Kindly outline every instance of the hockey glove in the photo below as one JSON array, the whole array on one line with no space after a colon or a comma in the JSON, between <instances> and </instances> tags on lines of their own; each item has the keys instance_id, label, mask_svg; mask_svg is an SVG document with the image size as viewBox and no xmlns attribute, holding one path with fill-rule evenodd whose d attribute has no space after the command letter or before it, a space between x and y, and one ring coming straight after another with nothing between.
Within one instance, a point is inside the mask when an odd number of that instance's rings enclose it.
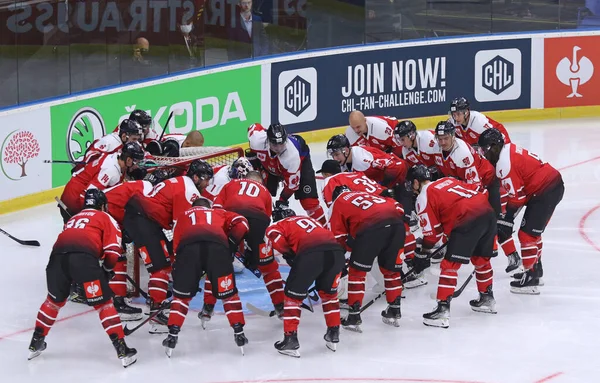
<instances>
[{"instance_id":1,"label":"hockey glove","mask_svg":"<svg viewBox=\"0 0 600 383\"><path fill-rule=\"evenodd\" d=\"M507 219L506 215L500 215L497 221L497 226L498 236L501 242L503 242L512 237L513 233L514 221Z\"/></svg>"},{"instance_id":2,"label":"hockey glove","mask_svg":"<svg viewBox=\"0 0 600 383\"><path fill-rule=\"evenodd\" d=\"M412 265L412 269L414 273L415 274L419 274L425 270L426 269L430 267L430 258L426 257L427 258L423 258L416 256L413 258Z\"/></svg>"},{"instance_id":3,"label":"hockey glove","mask_svg":"<svg viewBox=\"0 0 600 383\"><path fill-rule=\"evenodd\" d=\"M132 178L130 179L137 180L143 180L146 176L148 172L149 171L145 168L140 168L138 167L128 172L128 176Z\"/></svg>"},{"instance_id":4,"label":"hockey glove","mask_svg":"<svg viewBox=\"0 0 600 383\"><path fill-rule=\"evenodd\" d=\"M262 165L260 160L258 158L257 153L250 149L245 149L245 156L248 160L255 170L259 171L262 169Z\"/></svg>"}]
</instances>

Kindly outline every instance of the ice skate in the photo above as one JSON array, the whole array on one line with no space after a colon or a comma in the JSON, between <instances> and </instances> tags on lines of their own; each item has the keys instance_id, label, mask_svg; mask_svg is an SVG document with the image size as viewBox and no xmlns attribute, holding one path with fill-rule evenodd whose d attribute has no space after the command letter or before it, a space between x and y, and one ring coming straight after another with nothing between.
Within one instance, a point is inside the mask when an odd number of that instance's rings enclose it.
<instances>
[{"instance_id":1,"label":"ice skate","mask_svg":"<svg viewBox=\"0 0 600 383\"><path fill-rule=\"evenodd\" d=\"M543 273L543 269L541 259L534 265L533 269L537 271L538 283L538 287L544 286ZM523 271L513 274L512 276L514 279L519 280L523 278L524 271L523 273Z\"/></svg>"},{"instance_id":2,"label":"ice skate","mask_svg":"<svg viewBox=\"0 0 600 383\"><path fill-rule=\"evenodd\" d=\"M360 316L360 303L356 301L350 308L347 318L341 320L341 324L344 329L360 333L362 333L360 326L362 324L362 320Z\"/></svg>"},{"instance_id":3,"label":"ice skate","mask_svg":"<svg viewBox=\"0 0 600 383\"><path fill-rule=\"evenodd\" d=\"M152 334L163 334L168 333L168 315L165 315L164 311L161 311L149 321L150 326L149 333ZM152 315L156 312L160 310L161 305L153 302L152 301L150 311L150 315Z\"/></svg>"},{"instance_id":4,"label":"ice skate","mask_svg":"<svg viewBox=\"0 0 600 383\"><path fill-rule=\"evenodd\" d=\"M115 297L113 298L113 302L116 310L119 314L121 321L136 321L141 320L143 316L141 308L134 307L129 305L126 301L124 297Z\"/></svg>"},{"instance_id":5,"label":"ice skate","mask_svg":"<svg viewBox=\"0 0 600 383\"><path fill-rule=\"evenodd\" d=\"M244 346L249 343L249 342L245 335L244 336L243 326L241 323L237 323L232 326L234 331L234 340L237 346L240 347L240 352L241 350L242 355L244 355Z\"/></svg>"},{"instance_id":6,"label":"ice skate","mask_svg":"<svg viewBox=\"0 0 600 383\"><path fill-rule=\"evenodd\" d=\"M293 357L298 358L300 357L299 348L299 344L296 331L284 334L284 338L282 341L278 341L273 345L277 349L279 353Z\"/></svg>"},{"instance_id":7,"label":"ice skate","mask_svg":"<svg viewBox=\"0 0 600 383\"><path fill-rule=\"evenodd\" d=\"M338 342L339 344L339 326L333 326L327 328L327 332L324 336L324 340L326 341L326 347L330 350L334 352L336 351L336 346Z\"/></svg>"},{"instance_id":8,"label":"ice skate","mask_svg":"<svg viewBox=\"0 0 600 383\"><path fill-rule=\"evenodd\" d=\"M522 264L521 259L518 253L517 252L513 252L507 256L508 264L506 268L505 267L505 272L509 274L515 272Z\"/></svg>"},{"instance_id":9,"label":"ice skate","mask_svg":"<svg viewBox=\"0 0 600 383\"><path fill-rule=\"evenodd\" d=\"M203 329L206 329L206 323L210 321L214 313L214 304L208 304L204 303L201 312L198 313L198 317L201 321L201 325Z\"/></svg>"},{"instance_id":10,"label":"ice skate","mask_svg":"<svg viewBox=\"0 0 600 383\"><path fill-rule=\"evenodd\" d=\"M438 304L434 311L424 314L423 315L423 323L427 326L435 327L448 328L449 326L450 312L450 303L447 301L438 301Z\"/></svg>"},{"instance_id":11,"label":"ice skate","mask_svg":"<svg viewBox=\"0 0 600 383\"><path fill-rule=\"evenodd\" d=\"M382 318L383 323L396 327L400 327L399 321L401 317L401 298L397 297L392 303L388 303L387 308L381 312Z\"/></svg>"},{"instance_id":12,"label":"ice skate","mask_svg":"<svg viewBox=\"0 0 600 383\"><path fill-rule=\"evenodd\" d=\"M133 364L137 361L137 350L134 348L129 348L125 342L124 338L118 338L116 334L110 335L110 337L114 347L117 352L117 356L121 361L124 368L125 368Z\"/></svg>"},{"instance_id":13,"label":"ice skate","mask_svg":"<svg viewBox=\"0 0 600 383\"><path fill-rule=\"evenodd\" d=\"M46 349L47 345L45 341L45 336L41 334L43 334L42 328L36 327L33 334L29 347L30 355L29 353L28 360L30 360L38 356Z\"/></svg>"},{"instance_id":14,"label":"ice skate","mask_svg":"<svg viewBox=\"0 0 600 383\"><path fill-rule=\"evenodd\" d=\"M413 289L422 286L427 285L427 281L424 276L424 272L422 272L418 274L414 273L411 273L405 276L404 274L402 275L404 288L409 289Z\"/></svg>"},{"instance_id":15,"label":"ice skate","mask_svg":"<svg viewBox=\"0 0 600 383\"><path fill-rule=\"evenodd\" d=\"M169 327L168 325L169 331L169 335L163 340L162 344L165 348L165 352L168 357L170 358L174 349L175 348L178 341L178 334L180 331L180 327L175 325L170 325Z\"/></svg>"},{"instance_id":16,"label":"ice skate","mask_svg":"<svg viewBox=\"0 0 600 383\"><path fill-rule=\"evenodd\" d=\"M521 279L514 281L510 282L510 291L516 294L539 295L540 293L538 288L539 284L538 272L534 269L528 270L522 273Z\"/></svg>"},{"instance_id":17,"label":"ice skate","mask_svg":"<svg viewBox=\"0 0 600 383\"><path fill-rule=\"evenodd\" d=\"M475 299L470 301L469 303L473 311L487 313L496 314L497 312L495 308L495 301L492 290L492 286L490 285L487 290L483 293L479 292L479 299Z\"/></svg>"}]
</instances>

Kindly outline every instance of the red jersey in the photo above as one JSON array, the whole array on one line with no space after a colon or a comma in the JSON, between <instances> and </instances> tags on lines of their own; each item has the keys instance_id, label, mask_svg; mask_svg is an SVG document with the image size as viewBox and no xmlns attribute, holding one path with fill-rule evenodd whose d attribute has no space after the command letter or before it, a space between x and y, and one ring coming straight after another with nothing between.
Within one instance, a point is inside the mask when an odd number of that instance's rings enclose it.
<instances>
[{"instance_id":1,"label":"red jersey","mask_svg":"<svg viewBox=\"0 0 600 383\"><path fill-rule=\"evenodd\" d=\"M121 243L122 237L121 232L115 220L108 213L93 209L85 209L75 215L65 224L64 229L59 235L53 247L52 253L87 253L95 256L102 260L106 258L109 265L114 266L122 250Z\"/></svg>"},{"instance_id":2,"label":"red jersey","mask_svg":"<svg viewBox=\"0 0 600 383\"><path fill-rule=\"evenodd\" d=\"M175 218L178 218L173 230L173 247L176 253L182 247L188 244L203 241L214 242L219 243L229 248L229 237L237 243L245 236L249 229L248 223L245 218L238 214L221 209L213 209L201 207L191 207Z\"/></svg>"},{"instance_id":3,"label":"red jersey","mask_svg":"<svg viewBox=\"0 0 600 383\"><path fill-rule=\"evenodd\" d=\"M148 195L137 194L132 198L137 201L147 216L157 222L164 230L170 230L177 218L190 208L195 200L201 197L200 193L190 177L186 176L181 176L169 179L156 185Z\"/></svg>"},{"instance_id":4,"label":"red jersey","mask_svg":"<svg viewBox=\"0 0 600 383\"><path fill-rule=\"evenodd\" d=\"M470 220L478 217L488 210L492 210L485 193L478 192L476 186L451 178L441 178L422 187L416 202L416 210L423 233L423 241L431 247L439 241L443 235L449 236L451 231L456 227Z\"/></svg>"},{"instance_id":5,"label":"red jersey","mask_svg":"<svg viewBox=\"0 0 600 383\"><path fill-rule=\"evenodd\" d=\"M386 152L390 152L397 146L393 138L393 132L398 122L395 117L385 116L366 116L367 133L364 135L359 135L349 126L346 130L345 134L352 146L368 146L376 148Z\"/></svg>"},{"instance_id":6,"label":"red jersey","mask_svg":"<svg viewBox=\"0 0 600 383\"><path fill-rule=\"evenodd\" d=\"M329 222L330 227L336 239L345 247L348 235L355 238L363 232L371 228L396 223L403 225L404 212L401 206L392 200L376 196L363 192L347 192L341 194L334 202L330 208L331 216Z\"/></svg>"},{"instance_id":7,"label":"red jersey","mask_svg":"<svg viewBox=\"0 0 600 383\"><path fill-rule=\"evenodd\" d=\"M245 179L234 179L222 187L214 202L213 208L221 208L238 213L246 217L255 217L270 220L272 212L272 198L270 193L262 183L253 180Z\"/></svg>"},{"instance_id":8,"label":"red jersey","mask_svg":"<svg viewBox=\"0 0 600 383\"><path fill-rule=\"evenodd\" d=\"M154 186L148 181L139 180L137 181L125 182L104 190L106 196L108 201L108 212L118 223L122 225L125 212L125 206L130 199L135 195L141 194L146 195L150 194Z\"/></svg>"},{"instance_id":9,"label":"red jersey","mask_svg":"<svg viewBox=\"0 0 600 383\"><path fill-rule=\"evenodd\" d=\"M284 187L281 193L281 198L286 199L299 189L301 169L302 162L305 158L309 158L310 154L307 145L296 137L292 135L288 135L286 142L286 149L282 152L278 154L272 152L269 147L266 130L261 124L255 123L248 128L248 136L251 150L255 152L263 167L267 172L275 176L282 178Z\"/></svg>"},{"instance_id":10,"label":"red jersey","mask_svg":"<svg viewBox=\"0 0 600 383\"><path fill-rule=\"evenodd\" d=\"M124 176L118 161L118 153L101 156L85 166L77 172L73 173L72 178L68 181L62 194L61 199L68 208L71 214L79 212L83 206L83 198L86 190L92 188L96 188L100 190L104 190L109 187L115 186L123 181Z\"/></svg>"},{"instance_id":11,"label":"red jersey","mask_svg":"<svg viewBox=\"0 0 600 383\"><path fill-rule=\"evenodd\" d=\"M526 204L533 195L538 195L548 188L554 185L562 178L559 172L549 164L544 162L536 155L511 143L504 145L500 153L499 159L496 165L496 175L501 181L502 185L508 194L508 206L514 210Z\"/></svg>"},{"instance_id":12,"label":"red jersey","mask_svg":"<svg viewBox=\"0 0 600 383\"><path fill-rule=\"evenodd\" d=\"M506 129L502 124L492 119L477 111L469 111L469 119L465 126L459 124L451 117L448 119L456 126L456 135L462 139L470 145L477 145L479 137L486 129L493 128L499 130L502 134L506 143L510 143L510 138Z\"/></svg>"},{"instance_id":13,"label":"red jersey","mask_svg":"<svg viewBox=\"0 0 600 383\"><path fill-rule=\"evenodd\" d=\"M444 176L450 176L455 177L468 183L480 186L487 186L493 181L495 174L494 168L488 160L484 158L478 153L468 144L459 138L456 138L453 148L448 152L439 151L435 158L436 164Z\"/></svg>"},{"instance_id":14,"label":"red jersey","mask_svg":"<svg viewBox=\"0 0 600 383\"><path fill-rule=\"evenodd\" d=\"M366 192L370 194L380 195L386 189L373 180L366 176L361 172L341 172L325 179L322 195L325 202L328 207L332 205L332 195L336 187L341 186L347 186L352 191L359 191Z\"/></svg>"},{"instance_id":15,"label":"red jersey","mask_svg":"<svg viewBox=\"0 0 600 383\"><path fill-rule=\"evenodd\" d=\"M433 131L416 131L415 144L416 146L409 149L402 147L402 158L409 162L411 166L422 164L428 167L436 165L435 158L441 152Z\"/></svg>"},{"instance_id":16,"label":"red jersey","mask_svg":"<svg viewBox=\"0 0 600 383\"><path fill-rule=\"evenodd\" d=\"M266 231L267 249L274 249L287 256L292 255L292 256L316 250L328 250L332 249L337 250L341 250L332 232L326 229L316 220L305 216L295 216L283 219L269 226Z\"/></svg>"},{"instance_id":17,"label":"red jersey","mask_svg":"<svg viewBox=\"0 0 600 383\"><path fill-rule=\"evenodd\" d=\"M362 146L364 147L351 147L352 159L352 171L357 171L362 172L368 177L387 187L392 187L400 183L404 183L408 170L409 164L405 161L392 154L388 154L374 147Z\"/></svg>"}]
</instances>

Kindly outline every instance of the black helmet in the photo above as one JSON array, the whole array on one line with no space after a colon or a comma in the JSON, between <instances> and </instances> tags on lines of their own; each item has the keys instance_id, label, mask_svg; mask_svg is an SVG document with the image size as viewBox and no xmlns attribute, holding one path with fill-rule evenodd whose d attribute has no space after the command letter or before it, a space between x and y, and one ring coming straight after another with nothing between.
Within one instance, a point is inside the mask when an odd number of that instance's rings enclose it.
<instances>
[{"instance_id":1,"label":"black helmet","mask_svg":"<svg viewBox=\"0 0 600 383\"><path fill-rule=\"evenodd\" d=\"M451 135L455 135L455 128L454 124L447 120L446 120L438 122L435 128L435 135L438 136L447 135L447 134Z\"/></svg>"},{"instance_id":2,"label":"black helmet","mask_svg":"<svg viewBox=\"0 0 600 383\"><path fill-rule=\"evenodd\" d=\"M271 144L279 145L285 143L288 135L284 126L278 123L270 125L267 130L267 138Z\"/></svg>"},{"instance_id":3,"label":"black helmet","mask_svg":"<svg viewBox=\"0 0 600 383\"><path fill-rule=\"evenodd\" d=\"M152 119L150 115L146 112L142 110L136 109L138 110L134 110L129 116L129 119L134 121L138 123L142 128L145 128L150 126L152 122Z\"/></svg>"},{"instance_id":4,"label":"black helmet","mask_svg":"<svg viewBox=\"0 0 600 383\"><path fill-rule=\"evenodd\" d=\"M205 160L197 159L192 161L187 171L186 175L191 178L195 175L202 179L209 179L213 178L214 173L212 167Z\"/></svg>"},{"instance_id":5,"label":"black helmet","mask_svg":"<svg viewBox=\"0 0 600 383\"><path fill-rule=\"evenodd\" d=\"M457 112L464 111L462 112L469 110L470 106L470 105L467 99L463 97L459 97L452 100L450 108L450 112Z\"/></svg>"},{"instance_id":6,"label":"black helmet","mask_svg":"<svg viewBox=\"0 0 600 383\"><path fill-rule=\"evenodd\" d=\"M399 138L407 136L412 133L415 133L417 129L415 125L412 121L408 120L403 120L405 121L399 121L394 130L394 136L395 138Z\"/></svg>"},{"instance_id":7,"label":"black helmet","mask_svg":"<svg viewBox=\"0 0 600 383\"><path fill-rule=\"evenodd\" d=\"M349 192L352 191L348 187L344 185L340 185L340 186L335 187L333 192L332 195L332 201L335 201L339 196L340 195L345 192Z\"/></svg>"},{"instance_id":8,"label":"black helmet","mask_svg":"<svg viewBox=\"0 0 600 383\"><path fill-rule=\"evenodd\" d=\"M494 128L490 128L483 131L478 140L478 144L483 151L486 152L493 145L503 146L505 144L503 135L500 131Z\"/></svg>"},{"instance_id":9,"label":"black helmet","mask_svg":"<svg viewBox=\"0 0 600 383\"><path fill-rule=\"evenodd\" d=\"M139 142L126 142L121 150L121 159L124 160L131 157L134 161L140 161L144 159L145 155L144 150Z\"/></svg>"},{"instance_id":10,"label":"black helmet","mask_svg":"<svg viewBox=\"0 0 600 383\"><path fill-rule=\"evenodd\" d=\"M98 189L94 188L86 191L84 198L84 208L90 208L98 210L102 210L104 207L106 211L108 202L105 193Z\"/></svg>"},{"instance_id":11,"label":"black helmet","mask_svg":"<svg viewBox=\"0 0 600 383\"><path fill-rule=\"evenodd\" d=\"M290 208L286 207L278 207L273 210L272 215L273 222L277 222L281 220L289 217L296 216L296 215L295 211Z\"/></svg>"},{"instance_id":12,"label":"black helmet","mask_svg":"<svg viewBox=\"0 0 600 383\"><path fill-rule=\"evenodd\" d=\"M161 156L162 154L163 149L161 143L157 140L152 140L145 145L145 150L154 156Z\"/></svg>"},{"instance_id":13,"label":"black helmet","mask_svg":"<svg viewBox=\"0 0 600 383\"><path fill-rule=\"evenodd\" d=\"M126 134L131 134L142 135L142 129L141 125L137 122L133 120L129 119L124 119L119 126L119 135Z\"/></svg>"},{"instance_id":14,"label":"black helmet","mask_svg":"<svg viewBox=\"0 0 600 383\"><path fill-rule=\"evenodd\" d=\"M343 134L339 134L330 138L328 142L326 147L327 151L328 154L331 155L335 152L340 150L344 148L349 148L350 144L348 138Z\"/></svg>"},{"instance_id":15,"label":"black helmet","mask_svg":"<svg viewBox=\"0 0 600 383\"><path fill-rule=\"evenodd\" d=\"M409 170L407 174L406 180L412 184L412 181L416 179L420 182L427 180L432 180L432 176L430 171L425 165L421 164L413 165Z\"/></svg>"},{"instance_id":16,"label":"black helmet","mask_svg":"<svg viewBox=\"0 0 600 383\"><path fill-rule=\"evenodd\" d=\"M163 142L162 143L162 150L161 154L162 156L171 157L179 157L180 153L180 146L178 141L172 138L168 138Z\"/></svg>"}]
</instances>

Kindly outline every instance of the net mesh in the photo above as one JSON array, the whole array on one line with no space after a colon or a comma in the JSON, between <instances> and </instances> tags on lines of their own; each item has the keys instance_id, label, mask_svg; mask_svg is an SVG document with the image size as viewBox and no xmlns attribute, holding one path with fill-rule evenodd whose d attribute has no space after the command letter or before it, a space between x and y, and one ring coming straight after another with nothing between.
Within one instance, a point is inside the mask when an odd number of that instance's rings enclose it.
<instances>
[{"instance_id":1,"label":"net mesh","mask_svg":"<svg viewBox=\"0 0 600 383\"><path fill-rule=\"evenodd\" d=\"M158 166L152 169L158 169L162 167L166 167L186 169L193 160L198 159L202 159L208 162L213 168L218 166L229 165L244 154L243 149L239 147L234 148L220 147L193 147L191 148L182 148L180 152L180 157L166 157L154 156L150 159ZM140 282L140 256L133 244L128 244L126 249L127 265L127 273L139 286ZM128 280L128 296L139 296L139 292L135 286ZM173 236L172 231L164 231L168 240L171 241Z\"/></svg>"}]
</instances>

